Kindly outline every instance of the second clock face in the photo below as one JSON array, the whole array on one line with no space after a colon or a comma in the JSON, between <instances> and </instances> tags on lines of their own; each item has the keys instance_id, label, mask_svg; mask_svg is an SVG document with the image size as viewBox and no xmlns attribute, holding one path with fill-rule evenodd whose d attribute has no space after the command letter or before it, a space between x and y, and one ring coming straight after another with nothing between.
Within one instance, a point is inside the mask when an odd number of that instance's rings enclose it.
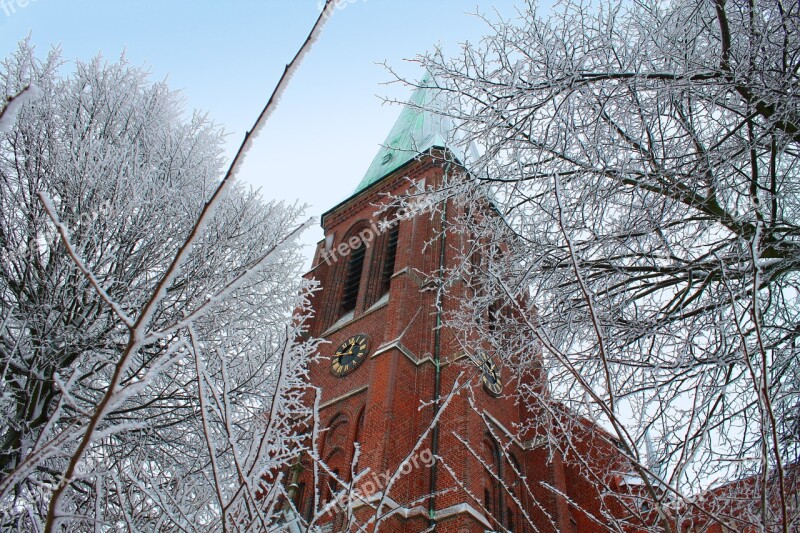
<instances>
[{"instance_id":1,"label":"second clock face","mask_svg":"<svg viewBox=\"0 0 800 533\"><path fill-rule=\"evenodd\" d=\"M355 370L366 358L369 350L369 339L367 335L363 334L359 334L350 337L341 344L334 353L331 359L331 372L338 377L344 376Z\"/></svg>"},{"instance_id":2,"label":"second clock face","mask_svg":"<svg viewBox=\"0 0 800 533\"><path fill-rule=\"evenodd\" d=\"M482 381L486 390L493 396L499 396L502 391L502 383L499 370L489 355L485 353L480 355L481 363Z\"/></svg>"}]
</instances>

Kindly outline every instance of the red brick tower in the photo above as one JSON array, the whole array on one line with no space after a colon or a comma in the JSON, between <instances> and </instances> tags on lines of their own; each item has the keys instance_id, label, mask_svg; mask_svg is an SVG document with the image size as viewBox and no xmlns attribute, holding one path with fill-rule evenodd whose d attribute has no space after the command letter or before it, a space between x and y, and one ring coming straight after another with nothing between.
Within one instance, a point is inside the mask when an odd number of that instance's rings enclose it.
<instances>
[{"instance_id":1,"label":"red brick tower","mask_svg":"<svg viewBox=\"0 0 800 533\"><path fill-rule=\"evenodd\" d=\"M314 299L315 314L310 333L330 341L321 349L325 360L311 369L311 379L321 392L319 455L342 482L351 483L353 472L370 471L359 482L354 513L365 530L372 531L376 509L380 505L381 532L419 532L434 526L436 531L470 532L499 531L532 531L522 516L527 515L543 531L574 531L566 505L539 483L526 483L531 489L523 489L515 470L530 480L543 481L564 491L564 468L534 441L524 442L512 437L512 427L527 414L493 380L505 378L503 369L480 371L460 349L453 332L437 327L442 322L442 311L436 308L436 273L453 264L463 243L456 234L440 232L456 208L449 204L445 217L395 217L396 213L375 214L388 193L401 194L416 185L435 186L461 157L447 147L449 121L419 109L436 103L437 93L422 80L354 194L322 215L325 238L318 246L311 275L323 286ZM309 517L314 511L311 473L307 468L296 479L295 501L299 511ZM319 521L330 531L345 530L346 512L340 510ZM437 424L433 418L457 380L472 383L472 393L462 387L445 408ZM319 499L328 501L342 487L325 475ZM379 221L396 218L400 222L384 228ZM352 468L357 442L360 449L358 464ZM434 454L444 460L433 463Z\"/></svg>"}]
</instances>

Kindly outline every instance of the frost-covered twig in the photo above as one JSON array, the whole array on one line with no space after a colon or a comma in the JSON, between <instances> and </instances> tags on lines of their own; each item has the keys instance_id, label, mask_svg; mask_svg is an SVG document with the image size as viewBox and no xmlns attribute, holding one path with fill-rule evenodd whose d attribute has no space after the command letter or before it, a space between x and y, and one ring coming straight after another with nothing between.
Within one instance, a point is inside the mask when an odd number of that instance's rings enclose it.
<instances>
[{"instance_id":1,"label":"frost-covered twig","mask_svg":"<svg viewBox=\"0 0 800 533\"><path fill-rule=\"evenodd\" d=\"M16 121L20 109L27 103L32 102L42 96L42 91L34 84L30 84L24 88L14 96L9 97L5 105L0 108L0 133L10 133Z\"/></svg>"},{"instance_id":2,"label":"frost-covered twig","mask_svg":"<svg viewBox=\"0 0 800 533\"><path fill-rule=\"evenodd\" d=\"M134 326L134 320L128 316L117 302L113 300L94 275L79 255L70 239L69 230L60 220L51 199L47 193L43 191L39 193L39 198L46 212L54 224L71 259L77 267L89 281L95 290L129 329Z\"/></svg>"}]
</instances>

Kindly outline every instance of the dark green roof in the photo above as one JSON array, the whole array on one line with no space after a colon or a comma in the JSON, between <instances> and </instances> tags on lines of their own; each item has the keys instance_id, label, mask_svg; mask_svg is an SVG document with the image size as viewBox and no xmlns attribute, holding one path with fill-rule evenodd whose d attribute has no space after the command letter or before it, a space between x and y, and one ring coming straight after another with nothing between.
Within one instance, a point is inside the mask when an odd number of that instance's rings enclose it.
<instances>
[{"instance_id":1,"label":"dark green roof","mask_svg":"<svg viewBox=\"0 0 800 533\"><path fill-rule=\"evenodd\" d=\"M435 112L439 110L444 111L444 97L442 89L438 88L431 76L426 74L404 108L382 146L379 150L361 181L352 195L357 194L433 147L454 149L447 142L453 135L452 121L448 118Z\"/></svg>"}]
</instances>

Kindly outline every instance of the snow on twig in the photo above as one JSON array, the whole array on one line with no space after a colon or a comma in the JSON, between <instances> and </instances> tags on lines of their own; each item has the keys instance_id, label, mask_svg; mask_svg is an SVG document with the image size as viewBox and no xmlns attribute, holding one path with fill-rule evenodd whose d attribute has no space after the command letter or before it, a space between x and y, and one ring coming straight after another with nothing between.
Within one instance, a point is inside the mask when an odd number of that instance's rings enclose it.
<instances>
[{"instance_id":1,"label":"snow on twig","mask_svg":"<svg viewBox=\"0 0 800 533\"><path fill-rule=\"evenodd\" d=\"M27 103L33 102L42 96L42 91L35 84L30 84L24 88L16 95L8 98L7 103L0 111L0 133L10 133L16 121L17 116L21 108Z\"/></svg>"},{"instance_id":2,"label":"snow on twig","mask_svg":"<svg viewBox=\"0 0 800 533\"><path fill-rule=\"evenodd\" d=\"M128 328L133 327L134 322L108 294L94 275L79 256L71 242L68 229L60 220L53 205L52 200L46 192L43 191L38 194L46 212L55 225L67 250L67 253L78 268L87 278L93 287L101 297L112 309Z\"/></svg>"}]
</instances>

